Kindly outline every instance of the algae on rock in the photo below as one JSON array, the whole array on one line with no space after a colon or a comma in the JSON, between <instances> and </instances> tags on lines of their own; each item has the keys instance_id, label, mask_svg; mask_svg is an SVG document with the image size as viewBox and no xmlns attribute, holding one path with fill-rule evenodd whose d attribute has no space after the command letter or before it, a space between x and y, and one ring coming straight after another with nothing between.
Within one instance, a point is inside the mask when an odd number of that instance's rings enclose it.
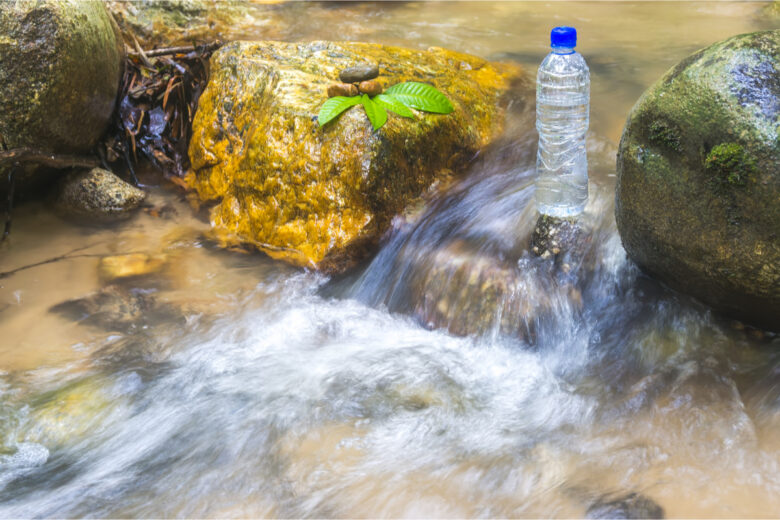
<instances>
[{"instance_id":1,"label":"algae on rock","mask_svg":"<svg viewBox=\"0 0 780 520\"><path fill-rule=\"evenodd\" d=\"M200 200L217 203L211 210L211 224L223 245L251 244L279 259L332 272L342 271L359 260L387 229L392 218L430 186L438 178L460 167L503 130L505 104L512 94L526 93L528 82L519 66L490 63L476 57L437 48L421 51L366 43L336 42L285 43L279 42L234 42L217 51L211 59L211 79L197 110L190 147L192 170L185 179L195 189ZM327 97L326 90L344 67L368 61L380 63L380 82L386 87L404 81L427 81L446 94L456 108L452 114L440 115L417 112L414 120L391 115L385 126L375 132L362 111L350 110L322 129L315 117Z\"/></svg>"}]
</instances>

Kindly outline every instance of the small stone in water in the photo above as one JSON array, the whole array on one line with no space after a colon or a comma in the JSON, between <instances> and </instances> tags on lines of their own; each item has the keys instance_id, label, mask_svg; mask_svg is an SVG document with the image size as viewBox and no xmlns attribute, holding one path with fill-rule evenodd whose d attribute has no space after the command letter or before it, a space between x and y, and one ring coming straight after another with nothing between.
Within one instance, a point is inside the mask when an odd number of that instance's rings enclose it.
<instances>
[{"instance_id":1,"label":"small stone in water","mask_svg":"<svg viewBox=\"0 0 780 520\"><path fill-rule=\"evenodd\" d=\"M340 80L345 83L359 83L359 82L376 78L379 74L378 65L375 64L365 63L346 68L339 75Z\"/></svg>"},{"instance_id":2,"label":"small stone in water","mask_svg":"<svg viewBox=\"0 0 780 520\"><path fill-rule=\"evenodd\" d=\"M624 496L610 499L605 497L597 501L589 507L584 518L593 519L663 519L665 516L663 508L651 499L643 495L636 493L630 493Z\"/></svg>"},{"instance_id":3,"label":"small stone in water","mask_svg":"<svg viewBox=\"0 0 780 520\"><path fill-rule=\"evenodd\" d=\"M381 85L376 81L361 81L358 87L361 93L366 94L370 96L375 96L382 93L383 90Z\"/></svg>"},{"instance_id":4,"label":"small stone in water","mask_svg":"<svg viewBox=\"0 0 780 520\"><path fill-rule=\"evenodd\" d=\"M151 274L161 270L164 266L167 260L166 255L152 255L140 253L133 253L121 255L101 257L98 268L100 276L103 281L112 281L118 279Z\"/></svg>"},{"instance_id":5,"label":"small stone in water","mask_svg":"<svg viewBox=\"0 0 780 520\"><path fill-rule=\"evenodd\" d=\"M350 97L358 95L358 88L354 84L346 83L338 83L330 85L327 89L327 93L329 98L337 96L343 96Z\"/></svg>"}]
</instances>

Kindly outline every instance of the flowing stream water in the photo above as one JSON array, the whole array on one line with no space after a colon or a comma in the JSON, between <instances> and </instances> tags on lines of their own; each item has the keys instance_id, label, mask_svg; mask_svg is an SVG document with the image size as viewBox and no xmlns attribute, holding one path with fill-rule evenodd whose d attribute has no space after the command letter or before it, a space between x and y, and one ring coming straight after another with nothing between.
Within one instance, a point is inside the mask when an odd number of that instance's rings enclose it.
<instances>
[{"instance_id":1,"label":"flowing stream water","mask_svg":"<svg viewBox=\"0 0 780 520\"><path fill-rule=\"evenodd\" d=\"M510 111L506 135L446 191L397 222L377 254L356 272L336 280L288 267L258 254L219 250L206 238L208 226L174 188L150 185L150 204L130 221L100 228L62 220L43 201L16 208L11 238L0 247L0 393L0 517L330 517L582 517L591 506L637 494L657 502L669 517L777 517L780 505L780 338L720 318L698 302L674 293L641 273L625 256L614 223L615 150L626 115L641 92L684 56L720 38L779 25L762 17L763 2L298 4L256 5L244 38L353 39L424 48L435 45L526 65L531 76L546 53L550 26L575 24L592 76L591 129L588 138L592 195L585 218L592 233L582 254L561 267L525 252L535 219L532 196L535 139L531 102ZM157 273L115 284L100 307L67 302L105 288L97 267L100 256L126 253L162 254L166 265ZM463 267L511 281L489 307L482 290L435 284ZM455 333L471 319L478 326L466 336ZM468 313L488 307L488 317Z\"/></svg>"}]
</instances>

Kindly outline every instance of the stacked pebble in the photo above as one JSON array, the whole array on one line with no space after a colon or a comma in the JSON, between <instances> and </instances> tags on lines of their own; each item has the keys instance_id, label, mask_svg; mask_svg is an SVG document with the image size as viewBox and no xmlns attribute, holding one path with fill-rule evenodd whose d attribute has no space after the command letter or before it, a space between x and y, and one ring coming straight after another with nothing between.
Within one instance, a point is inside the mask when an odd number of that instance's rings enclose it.
<instances>
[{"instance_id":1,"label":"stacked pebble","mask_svg":"<svg viewBox=\"0 0 780 520\"><path fill-rule=\"evenodd\" d=\"M342 82L330 85L327 89L328 97L341 96L351 97L362 93L371 96L375 96L382 93L383 89L380 83L373 80L379 76L379 69L377 64L365 63L349 67L341 71L338 79Z\"/></svg>"}]
</instances>

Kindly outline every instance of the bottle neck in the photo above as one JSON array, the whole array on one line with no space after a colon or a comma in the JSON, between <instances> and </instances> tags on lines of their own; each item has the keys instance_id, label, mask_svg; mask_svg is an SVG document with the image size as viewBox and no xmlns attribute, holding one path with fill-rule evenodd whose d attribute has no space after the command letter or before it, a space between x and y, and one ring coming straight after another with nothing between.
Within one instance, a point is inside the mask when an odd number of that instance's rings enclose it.
<instances>
[{"instance_id":1,"label":"bottle neck","mask_svg":"<svg viewBox=\"0 0 780 520\"><path fill-rule=\"evenodd\" d=\"M574 47L551 47L551 49L552 53L561 55L572 54L575 52Z\"/></svg>"}]
</instances>

